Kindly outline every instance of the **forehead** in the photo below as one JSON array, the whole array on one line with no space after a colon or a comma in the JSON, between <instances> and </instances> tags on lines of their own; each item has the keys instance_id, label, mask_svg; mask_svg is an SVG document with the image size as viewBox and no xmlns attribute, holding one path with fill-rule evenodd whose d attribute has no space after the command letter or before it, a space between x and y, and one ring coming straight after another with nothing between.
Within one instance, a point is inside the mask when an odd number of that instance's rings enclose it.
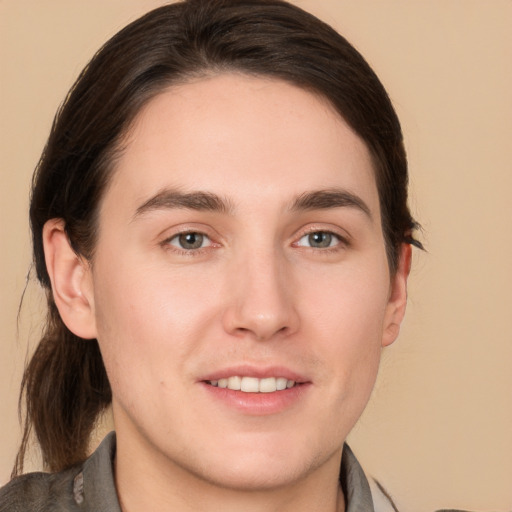
<instances>
[{"instance_id":1,"label":"forehead","mask_svg":"<svg viewBox=\"0 0 512 512\"><path fill-rule=\"evenodd\" d=\"M378 201L371 155L366 146L334 109L327 100L283 81L232 73L213 76L171 87L150 100L136 117L125 139L123 151L114 171L112 184L125 199L130 198L137 203L165 188L176 188L188 190L205 190L248 201L282 201L312 189L344 188L352 192L365 195L365 200L378 214Z\"/></svg>"}]
</instances>

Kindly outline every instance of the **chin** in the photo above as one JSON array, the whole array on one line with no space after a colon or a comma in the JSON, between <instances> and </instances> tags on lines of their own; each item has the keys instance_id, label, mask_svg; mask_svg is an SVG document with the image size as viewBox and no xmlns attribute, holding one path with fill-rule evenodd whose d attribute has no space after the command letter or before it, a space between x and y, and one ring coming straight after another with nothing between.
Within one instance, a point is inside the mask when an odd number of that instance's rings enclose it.
<instances>
[{"instance_id":1,"label":"chin","mask_svg":"<svg viewBox=\"0 0 512 512\"><path fill-rule=\"evenodd\" d=\"M207 473L202 477L217 487L224 488L228 488L237 491L244 491L261 492L273 490L291 485L308 474L313 468L308 465L300 465L297 461L283 460L278 461L266 459L268 460L248 461L245 464L237 463L231 460L228 468L225 464L217 465L218 470L213 471L212 466L205 468Z\"/></svg>"},{"instance_id":2,"label":"chin","mask_svg":"<svg viewBox=\"0 0 512 512\"><path fill-rule=\"evenodd\" d=\"M198 475L216 486L241 491L267 491L289 486L304 478L323 464L338 452L329 454L327 449L324 457L305 442L295 446L282 441L278 447L272 443L267 444L254 442L249 445L247 444L239 450L227 448L216 456L206 457L202 460L203 464L201 468L203 475ZM248 446L252 447L248 451Z\"/></svg>"}]
</instances>

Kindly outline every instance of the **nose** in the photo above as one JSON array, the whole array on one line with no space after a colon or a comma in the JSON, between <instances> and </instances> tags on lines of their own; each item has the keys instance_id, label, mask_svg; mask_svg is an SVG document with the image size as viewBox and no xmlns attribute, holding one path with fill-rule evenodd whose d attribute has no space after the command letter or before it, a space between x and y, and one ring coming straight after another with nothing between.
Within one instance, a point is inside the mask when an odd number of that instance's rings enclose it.
<instances>
[{"instance_id":1,"label":"nose","mask_svg":"<svg viewBox=\"0 0 512 512\"><path fill-rule=\"evenodd\" d=\"M229 273L227 290L227 305L223 318L224 329L230 334L239 337L249 337L261 341L269 340L279 336L283 337L295 333L299 326L299 318L295 302L296 297L291 277L285 261L279 257L278 251L269 250L264 252L245 254Z\"/></svg>"}]
</instances>

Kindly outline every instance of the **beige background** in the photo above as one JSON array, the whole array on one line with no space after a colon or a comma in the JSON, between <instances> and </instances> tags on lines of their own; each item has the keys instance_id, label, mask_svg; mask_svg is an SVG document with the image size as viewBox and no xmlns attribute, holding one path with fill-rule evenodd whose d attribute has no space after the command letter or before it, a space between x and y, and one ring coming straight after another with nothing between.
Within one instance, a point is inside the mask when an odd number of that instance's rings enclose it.
<instances>
[{"instance_id":1,"label":"beige background","mask_svg":"<svg viewBox=\"0 0 512 512\"><path fill-rule=\"evenodd\" d=\"M386 85L404 125L411 168L411 200L414 212L423 225L428 254L417 254L411 279L409 311L399 341L386 351L379 382L369 407L349 440L365 467L386 485L404 511L427 511L439 507L457 507L482 511L512 511L512 174L511 170L512 100L512 1L504 0L299 0L295 2L331 23L362 51ZM43 146L55 110L81 68L101 43L132 19L162 2L155 0L0 0L0 184L0 484L7 481L19 437L16 408L17 392L28 340L36 341L40 306L37 285L30 284L17 336L16 315L30 259L27 219L28 189L31 173Z\"/></svg>"}]
</instances>

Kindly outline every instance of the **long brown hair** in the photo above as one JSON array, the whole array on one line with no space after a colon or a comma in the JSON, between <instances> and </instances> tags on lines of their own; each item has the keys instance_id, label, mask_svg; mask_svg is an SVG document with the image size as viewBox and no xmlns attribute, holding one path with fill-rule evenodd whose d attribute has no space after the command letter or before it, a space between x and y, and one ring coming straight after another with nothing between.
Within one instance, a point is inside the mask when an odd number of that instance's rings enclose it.
<instances>
[{"instance_id":1,"label":"long brown hair","mask_svg":"<svg viewBox=\"0 0 512 512\"><path fill-rule=\"evenodd\" d=\"M127 26L105 44L81 73L56 116L48 141L34 175L30 211L35 267L38 279L47 292L48 316L44 333L23 377L20 401L25 403L24 433L13 474L21 473L30 433L33 429L41 449L45 467L53 471L65 468L85 458L91 433L98 415L111 403L111 390L96 340L84 340L71 333L63 323L54 302L44 258L41 229L50 218L63 218L71 245L77 253L90 260L94 254L98 206L108 181L122 138L136 114L147 101L169 86L208 74L232 71L281 79L325 97L365 142L373 155L389 264L392 272L396 271L400 245L405 242L419 245L412 237L415 224L407 205L407 164L400 125L386 91L363 57L341 36L330 27L299 8L279 0L188 0L157 8Z\"/></svg>"}]
</instances>

